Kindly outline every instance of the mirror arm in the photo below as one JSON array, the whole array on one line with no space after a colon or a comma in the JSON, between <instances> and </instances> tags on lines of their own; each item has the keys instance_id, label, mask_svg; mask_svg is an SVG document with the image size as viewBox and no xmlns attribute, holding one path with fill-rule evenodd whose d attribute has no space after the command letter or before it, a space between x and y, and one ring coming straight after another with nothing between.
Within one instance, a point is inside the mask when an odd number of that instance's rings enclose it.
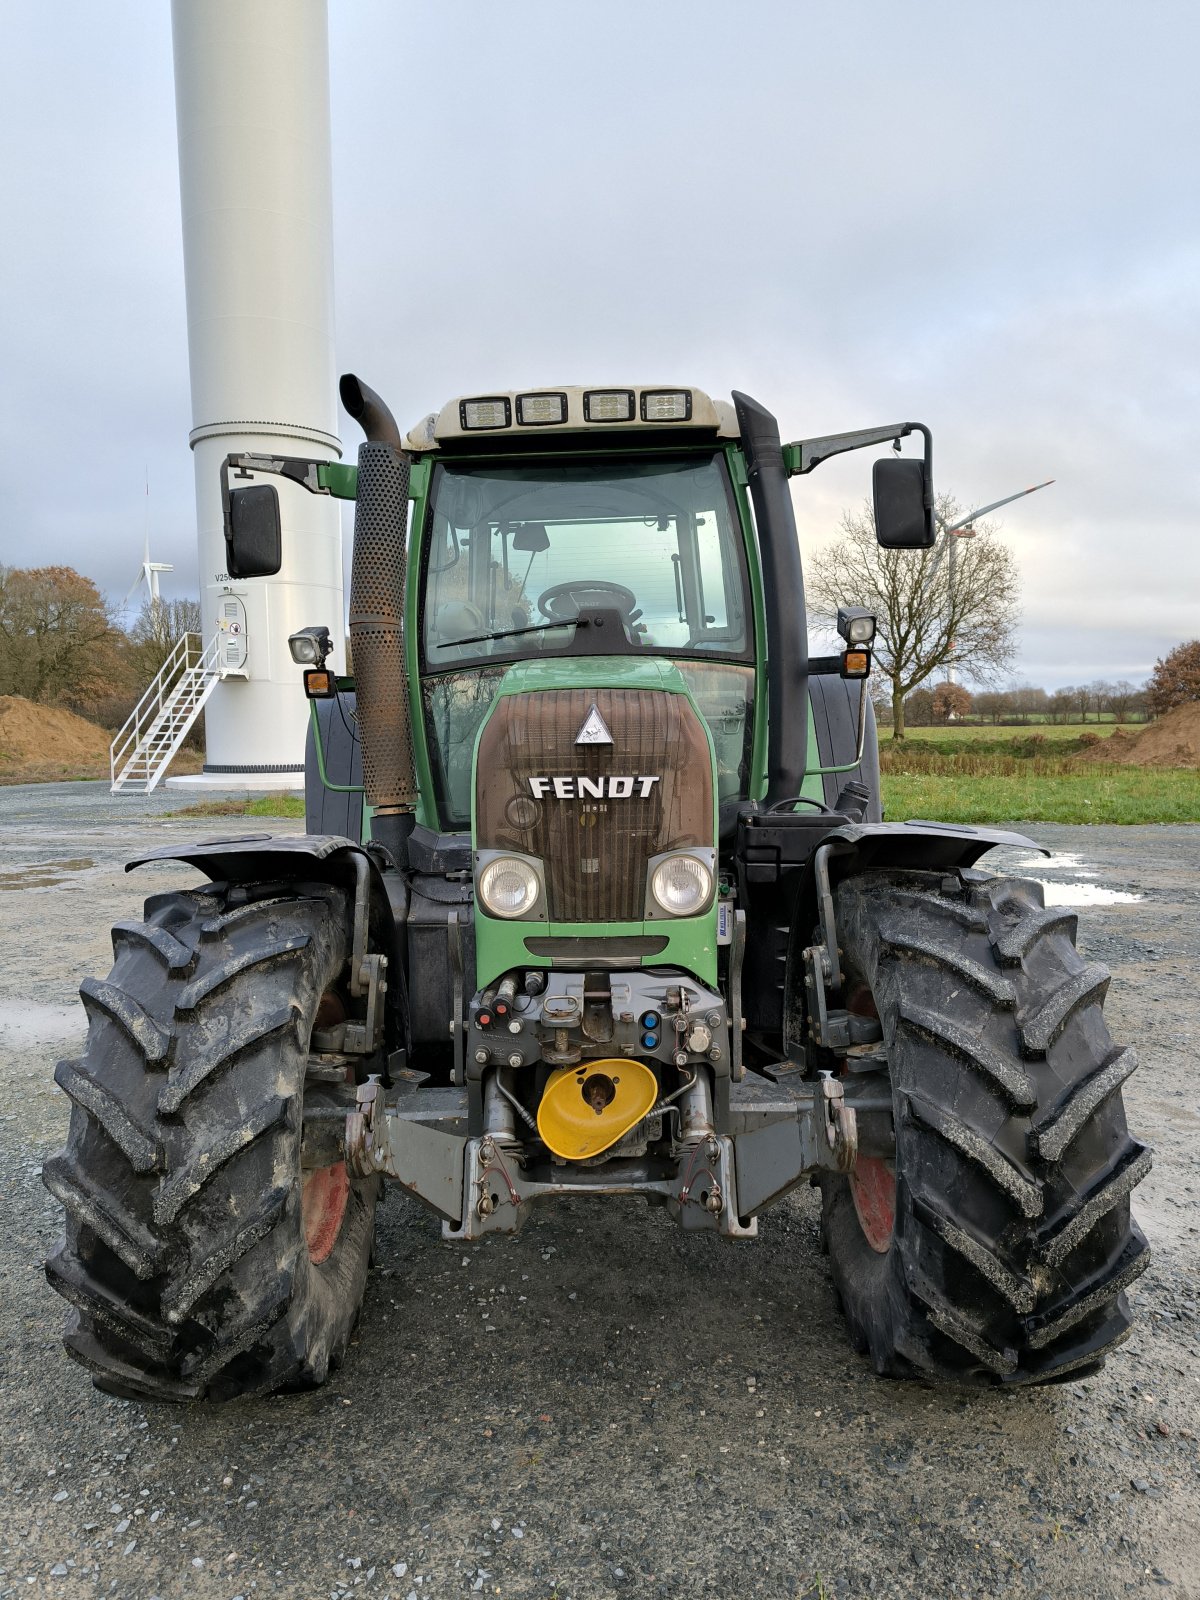
<instances>
[{"instance_id":1,"label":"mirror arm","mask_svg":"<svg viewBox=\"0 0 1200 1600\"><path fill-rule=\"evenodd\" d=\"M250 492L251 486L230 487L231 468L235 478L251 480L260 474L280 476L313 494L355 500L357 491L357 468L339 463L243 452L228 455L220 465L220 489L222 521L231 574L234 570L234 495ZM262 485L270 490L276 504L275 519L278 524L278 493L273 487Z\"/></svg>"},{"instance_id":2,"label":"mirror arm","mask_svg":"<svg viewBox=\"0 0 1200 1600\"><path fill-rule=\"evenodd\" d=\"M310 493L352 500L356 498L357 468L340 463L246 453L227 455L220 468L222 509L227 522L229 499L229 471L234 468L238 478L248 478L259 472L281 476L297 484Z\"/></svg>"},{"instance_id":3,"label":"mirror arm","mask_svg":"<svg viewBox=\"0 0 1200 1600\"><path fill-rule=\"evenodd\" d=\"M898 440L912 433L920 433L924 439L926 507L932 506L932 436L929 428L920 423L906 422L793 442L783 446L784 464L789 476L806 474L832 456L850 451Z\"/></svg>"}]
</instances>

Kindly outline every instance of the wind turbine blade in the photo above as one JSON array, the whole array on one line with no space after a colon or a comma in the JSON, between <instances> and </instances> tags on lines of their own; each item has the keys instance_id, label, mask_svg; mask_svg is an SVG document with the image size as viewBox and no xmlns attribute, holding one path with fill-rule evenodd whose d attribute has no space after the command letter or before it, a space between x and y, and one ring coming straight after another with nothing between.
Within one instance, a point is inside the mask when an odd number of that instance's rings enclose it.
<instances>
[{"instance_id":1,"label":"wind turbine blade","mask_svg":"<svg viewBox=\"0 0 1200 1600\"><path fill-rule=\"evenodd\" d=\"M998 500L976 508L953 524L948 526L942 523L943 532L949 533L967 526L977 518L1038 490L1052 484L1057 480L1046 480Z\"/></svg>"}]
</instances>

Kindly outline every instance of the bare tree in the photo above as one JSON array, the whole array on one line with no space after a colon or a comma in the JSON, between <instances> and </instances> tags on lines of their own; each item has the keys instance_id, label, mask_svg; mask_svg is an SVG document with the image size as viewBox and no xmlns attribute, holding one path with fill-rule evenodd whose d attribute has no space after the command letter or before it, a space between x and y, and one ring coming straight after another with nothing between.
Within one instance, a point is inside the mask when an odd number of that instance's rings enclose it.
<instances>
[{"instance_id":1,"label":"bare tree","mask_svg":"<svg viewBox=\"0 0 1200 1600\"><path fill-rule=\"evenodd\" d=\"M1092 703L1097 715L1097 720L1102 720L1104 715L1112 710L1112 701L1115 687L1107 681L1098 679L1093 681L1089 686L1092 698Z\"/></svg>"},{"instance_id":2,"label":"bare tree","mask_svg":"<svg viewBox=\"0 0 1200 1600\"><path fill-rule=\"evenodd\" d=\"M894 739L904 738L904 700L940 667L956 664L976 682L988 682L1011 661L1015 650L1018 579L1014 555L999 541L995 524L976 523L974 539L963 540L958 548L953 597L941 539L930 551L886 550L879 547L870 506L843 515L839 540L816 555L809 565L808 590L815 617L832 624L839 603L862 604L877 615L876 662L891 685ZM944 523L954 523L962 508L947 494L938 498L938 513Z\"/></svg>"},{"instance_id":3,"label":"bare tree","mask_svg":"<svg viewBox=\"0 0 1200 1600\"><path fill-rule=\"evenodd\" d=\"M1111 711L1116 722L1121 725L1128 720L1135 707L1138 696L1138 691L1135 685L1129 681L1123 679L1106 685L1106 709Z\"/></svg>"},{"instance_id":4,"label":"bare tree","mask_svg":"<svg viewBox=\"0 0 1200 1600\"><path fill-rule=\"evenodd\" d=\"M1041 688L1026 684L1014 686L1009 692L1013 713L1021 722L1026 722L1032 717L1044 715L1047 711L1049 698L1045 690Z\"/></svg>"},{"instance_id":5,"label":"bare tree","mask_svg":"<svg viewBox=\"0 0 1200 1600\"><path fill-rule=\"evenodd\" d=\"M129 637L135 648L139 667L146 678L157 676L182 634L190 632L199 633L202 627L200 602L196 599L184 598L172 600L146 601L129 632Z\"/></svg>"},{"instance_id":6,"label":"bare tree","mask_svg":"<svg viewBox=\"0 0 1200 1600\"><path fill-rule=\"evenodd\" d=\"M974 709L977 715L991 721L995 726L1010 712L1010 701L1007 691L997 690L986 690L977 693L974 697Z\"/></svg>"},{"instance_id":7,"label":"bare tree","mask_svg":"<svg viewBox=\"0 0 1200 1600\"><path fill-rule=\"evenodd\" d=\"M1075 713L1076 691L1072 685L1057 690L1049 697L1048 710L1052 722L1064 724L1070 723Z\"/></svg>"}]
</instances>

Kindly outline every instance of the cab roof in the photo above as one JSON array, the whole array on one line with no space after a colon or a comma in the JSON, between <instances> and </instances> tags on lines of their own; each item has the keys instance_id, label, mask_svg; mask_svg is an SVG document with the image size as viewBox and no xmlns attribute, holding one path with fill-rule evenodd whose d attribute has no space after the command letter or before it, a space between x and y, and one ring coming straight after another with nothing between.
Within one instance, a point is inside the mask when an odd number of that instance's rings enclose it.
<instances>
[{"instance_id":1,"label":"cab roof","mask_svg":"<svg viewBox=\"0 0 1200 1600\"><path fill-rule=\"evenodd\" d=\"M437 450L444 444L463 444L483 439L514 440L540 435L547 446L556 435L653 430L657 435L678 430L681 435L736 439L740 433L732 404L714 400L698 388L664 385L600 386L559 386L549 388L505 391L457 397L415 425L404 442L407 450L423 453Z\"/></svg>"}]
</instances>

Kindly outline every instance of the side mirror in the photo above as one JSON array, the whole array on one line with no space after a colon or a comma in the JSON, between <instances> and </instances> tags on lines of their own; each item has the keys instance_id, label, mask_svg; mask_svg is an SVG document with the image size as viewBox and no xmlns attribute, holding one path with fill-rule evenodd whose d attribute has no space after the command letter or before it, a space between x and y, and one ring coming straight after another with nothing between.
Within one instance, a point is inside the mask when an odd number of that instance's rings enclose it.
<instances>
[{"instance_id":1,"label":"side mirror","mask_svg":"<svg viewBox=\"0 0 1200 1600\"><path fill-rule=\"evenodd\" d=\"M224 530L227 553L227 570L232 578L249 578L275 575L280 571L282 560L281 524L278 495L275 486L270 484L256 484L229 490Z\"/></svg>"},{"instance_id":2,"label":"side mirror","mask_svg":"<svg viewBox=\"0 0 1200 1600\"><path fill-rule=\"evenodd\" d=\"M873 464L873 495L877 540L883 548L926 549L934 545L936 537L932 485L927 485L927 463L921 460L882 458Z\"/></svg>"}]
</instances>

